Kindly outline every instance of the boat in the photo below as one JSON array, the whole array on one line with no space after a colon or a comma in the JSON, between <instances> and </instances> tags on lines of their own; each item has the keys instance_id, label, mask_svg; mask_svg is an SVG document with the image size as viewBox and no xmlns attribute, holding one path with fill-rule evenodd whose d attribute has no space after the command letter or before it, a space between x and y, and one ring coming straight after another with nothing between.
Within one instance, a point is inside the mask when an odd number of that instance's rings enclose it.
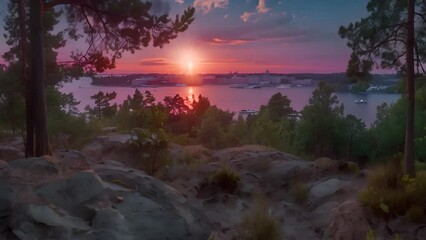
<instances>
[{"instance_id":1,"label":"boat","mask_svg":"<svg viewBox=\"0 0 426 240\"><path fill-rule=\"evenodd\" d=\"M367 102L367 101L362 99L358 99L354 101L355 103L360 104L366 104Z\"/></svg>"},{"instance_id":2,"label":"boat","mask_svg":"<svg viewBox=\"0 0 426 240\"><path fill-rule=\"evenodd\" d=\"M239 113L245 115L243 114L250 115L257 115L258 113L258 111L251 109L244 109L239 112Z\"/></svg>"},{"instance_id":3,"label":"boat","mask_svg":"<svg viewBox=\"0 0 426 240\"><path fill-rule=\"evenodd\" d=\"M248 85L246 84L234 84L230 85L230 88L237 88L241 89L246 87Z\"/></svg>"},{"instance_id":4,"label":"boat","mask_svg":"<svg viewBox=\"0 0 426 240\"><path fill-rule=\"evenodd\" d=\"M275 87L281 89L291 88L291 85L289 84L281 84Z\"/></svg>"}]
</instances>

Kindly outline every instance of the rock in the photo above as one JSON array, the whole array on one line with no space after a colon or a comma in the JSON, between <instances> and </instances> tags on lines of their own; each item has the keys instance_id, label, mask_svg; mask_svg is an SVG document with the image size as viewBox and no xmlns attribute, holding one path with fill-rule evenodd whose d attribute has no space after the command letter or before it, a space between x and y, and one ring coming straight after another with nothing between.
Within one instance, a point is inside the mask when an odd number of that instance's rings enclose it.
<instances>
[{"instance_id":1,"label":"rock","mask_svg":"<svg viewBox=\"0 0 426 240\"><path fill-rule=\"evenodd\" d=\"M185 239L191 240L208 239L211 231L207 218L201 211L191 206L183 195L156 179L151 177L140 171L116 164L112 166L105 164L99 165L97 170L107 182L103 181L93 170L81 170L81 164L86 167L84 159L80 153L72 151L56 154L58 160L47 157L14 160L5 166L0 177L0 240L45 240L63 239L68 240L91 240L100 239L104 240ZM72 169L64 174L60 167L64 167ZM28 175L21 175L23 171L28 171ZM69 164L61 162L69 160ZM122 184L117 185L118 179Z\"/></svg>"},{"instance_id":2,"label":"rock","mask_svg":"<svg viewBox=\"0 0 426 240\"><path fill-rule=\"evenodd\" d=\"M125 219L123 215L121 215L118 211L113 209L108 208L106 209L102 209L96 212L96 214L92 220L92 226L95 231L95 236L96 234L97 239L108 240L133 240L135 239L132 234L129 230L128 224ZM139 239L147 239L142 237Z\"/></svg>"},{"instance_id":3,"label":"rock","mask_svg":"<svg viewBox=\"0 0 426 240\"><path fill-rule=\"evenodd\" d=\"M25 155L22 150L14 146L4 145L0 145L0 159L1 159L8 162L13 160L25 157Z\"/></svg>"},{"instance_id":4,"label":"rock","mask_svg":"<svg viewBox=\"0 0 426 240\"><path fill-rule=\"evenodd\" d=\"M12 203L15 201L16 197L16 192L13 188L12 186L4 184L0 184L0 218L6 217L9 216L12 210Z\"/></svg>"},{"instance_id":5,"label":"rock","mask_svg":"<svg viewBox=\"0 0 426 240\"><path fill-rule=\"evenodd\" d=\"M5 168L8 164L6 161L0 160L0 169L1 169Z\"/></svg>"},{"instance_id":6,"label":"rock","mask_svg":"<svg viewBox=\"0 0 426 240\"><path fill-rule=\"evenodd\" d=\"M341 190L347 186L347 182L337 179L333 178L322 182L318 183L312 187L311 186L309 197L309 199L312 203L317 204L323 200Z\"/></svg>"},{"instance_id":7,"label":"rock","mask_svg":"<svg viewBox=\"0 0 426 240\"><path fill-rule=\"evenodd\" d=\"M59 151L54 153L54 158L58 160L58 163L60 171L62 175L70 175L78 171L90 170L91 168L89 163L86 158L81 152L73 150L61 150Z\"/></svg>"},{"instance_id":8,"label":"rock","mask_svg":"<svg viewBox=\"0 0 426 240\"><path fill-rule=\"evenodd\" d=\"M70 177L68 178L48 183L36 189L36 192L44 199L48 202L54 204L59 207L73 213L76 216L84 218L88 218L91 214L92 203L99 208L104 207L109 205L106 197L104 194L104 186L101 179L92 171L85 171L83 172L78 172Z\"/></svg>"},{"instance_id":9,"label":"rock","mask_svg":"<svg viewBox=\"0 0 426 240\"><path fill-rule=\"evenodd\" d=\"M296 176L300 174L302 170L308 169L310 167L310 163L306 161L303 161L300 160L296 161L273 161L270 166L269 170L264 173L264 177L267 182L274 186L281 186L283 185Z\"/></svg>"},{"instance_id":10,"label":"rock","mask_svg":"<svg viewBox=\"0 0 426 240\"><path fill-rule=\"evenodd\" d=\"M59 178L59 171L57 161L52 158L48 156L44 156L46 157L32 158L18 159L10 162L4 169L4 176L9 182L13 182L18 184L31 185L41 185Z\"/></svg>"},{"instance_id":11,"label":"rock","mask_svg":"<svg viewBox=\"0 0 426 240\"><path fill-rule=\"evenodd\" d=\"M88 224L80 219L68 216L67 214L51 208L51 207L44 205L38 205L30 204L21 206L15 210L10 222L10 227L15 235L20 239L24 240L61 239L83 239L78 236L86 235L91 228Z\"/></svg>"},{"instance_id":12,"label":"rock","mask_svg":"<svg viewBox=\"0 0 426 240\"><path fill-rule=\"evenodd\" d=\"M335 208L339 205L339 201L330 201L332 202L327 202L323 204L318 207L313 211L311 213L309 218L311 223L318 228L323 229L325 229L329 224L331 220L331 214L330 214L334 208Z\"/></svg>"},{"instance_id":13,"label":"rock","mask_svg":"<svg viewBox=\"0 0 426 240\"><path fill-rule=\"evenodd\" d=\"M333 208L332 214L331 221L324 234L324 240L332 239L347 240L354 240L365 239L367 232L372 229L369 223L370 216L368 216L360 204L357 200L349 200L344 202L334 209Z\"/></svg>"},{"instance_id":14,"label":"rock","mask_svg":"<svg viewBox=\"0 0 426 240\"><path fill-rule=\"evenodd\" d=\"M138 170L125 167L118 167L101 164L93 167L96 173L105 181L111 183L118 182L126 188L134 191L115 190L109 187L110 193L113 197L119 196L123 197L124 201L115 206L116 210L125 217L128 222L130 231L140 233L153 234L151 238L146 239L163 239L153 235L160 234L157 236L169 236L165 239L208 239L211 230L206 216L199 210L191 206L186 198L172 188ZM185 235L177 232L185 230ZM134 213L138 211L141 215ZM140 216L147 216L147 220L146 218Z\"/></svg>"},{"instance_id":15,"label":"rock","mask_svg":"<svg viewBox=\"0 0 426 240\"><path fill-rule=\"evenodd\" d=\"M130 157L127 150L127 144L131 138L131 134L111 134L113 135L101 136L97 137L94 141L82 148L82 153L90 159L96 160L98 162L101 160L121 159Z\"/></svg>"},{"instance_id":16,"label":"rock","mask_svg":"<svg viewBox=\"0 0 426 240\"><path fill-rule=\"evenodd\" d=\"M104 127L106 128L102 128L102 131L106 133L110 133L117 132L117 127Z\"/></svg>"}]
</instances>

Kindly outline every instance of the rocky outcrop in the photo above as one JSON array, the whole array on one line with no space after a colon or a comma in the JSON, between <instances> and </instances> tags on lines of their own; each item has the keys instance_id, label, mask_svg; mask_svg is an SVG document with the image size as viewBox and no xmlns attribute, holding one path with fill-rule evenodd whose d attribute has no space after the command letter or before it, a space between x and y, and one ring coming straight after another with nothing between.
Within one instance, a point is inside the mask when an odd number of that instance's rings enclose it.
<instances>
[{"instance_id":1,"label":"rocky outcrop","mask_svg":"<svg viewBox=\"0 0 426 240\"><path fill-rule=\"evenodd\" d=\"M365 210L358 201L354 200L349 200L344 202L337 207L333 209L330 224L326 230L324 236L324 240L329 239L350 240L354 240L365 239L368 231L372 229L368 219L372 216L368 216Z\"/></svg>"},{"instance_id":2,"label":"rocky outcrop","mask_svg":"<svg viewBox=\"0 0 426 240\"><path fill-rule=\"evenodd\" d=\"M184 196L170 187L138 170L127 168L118 163L97 165L92 168L81 153L74 151L63 151L55 154L55 158L47 157L24 159L19 159L0 166L0 239L38 240L45 239L119 240L168 239L208 239L210 232L210 227L206 218L203 213L189 204Z\"/></svg>"}]
</instances>

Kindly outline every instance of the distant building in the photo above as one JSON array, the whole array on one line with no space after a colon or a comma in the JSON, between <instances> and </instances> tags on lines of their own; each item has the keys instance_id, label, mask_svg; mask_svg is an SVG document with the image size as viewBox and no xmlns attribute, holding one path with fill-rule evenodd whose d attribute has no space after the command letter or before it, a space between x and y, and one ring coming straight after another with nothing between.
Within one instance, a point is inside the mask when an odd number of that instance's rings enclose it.
<instances>
[{"instance_id":1,"label":"distant building","mask_svg":"<svg viewBox=\"0 0 426 240\"><path fill-rule=\"evenodd\" d=\"M138 78L131 81L132 88L133 87L144 86L148 85L151 81L155 81L156 79L152 77L140 77L142 78Z\"/></svg>"}]
</instances>

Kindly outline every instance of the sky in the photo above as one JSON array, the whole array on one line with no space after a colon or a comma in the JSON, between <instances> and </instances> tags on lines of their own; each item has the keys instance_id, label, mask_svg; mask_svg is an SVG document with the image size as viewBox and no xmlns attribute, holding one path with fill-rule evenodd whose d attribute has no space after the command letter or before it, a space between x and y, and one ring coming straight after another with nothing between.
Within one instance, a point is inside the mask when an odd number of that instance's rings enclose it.
<instances>
[{"instance_id":1,"label":"sky","mask_svg":"<svg viewBox=\"0 0 426 240\"><path fill-rule=\"evenodd\" d=\"M156 8L161 8L169 11L170 15L181 14L186 7L193 5L196 9L195 20L185 32L180 34L175 40L161 49L149 47L133 54L124 54L122 58L118 60L116 69L108 72L117 74L128 73L227 73L231 72L252 73L269 71L275 73L318 73L345 72L351 50L346 45L346 41L340 38L337 33L339 26L346 25L367 15L366 7L368 0L153 0ZM70 51L77 48L81 48L81 42L69 42L59 55L59 60L67 60ZM0 8L0 19L7 13L2 2ZM4 53L5 45L0 43L0 53Z\"/></svg>"}]
</instances>

